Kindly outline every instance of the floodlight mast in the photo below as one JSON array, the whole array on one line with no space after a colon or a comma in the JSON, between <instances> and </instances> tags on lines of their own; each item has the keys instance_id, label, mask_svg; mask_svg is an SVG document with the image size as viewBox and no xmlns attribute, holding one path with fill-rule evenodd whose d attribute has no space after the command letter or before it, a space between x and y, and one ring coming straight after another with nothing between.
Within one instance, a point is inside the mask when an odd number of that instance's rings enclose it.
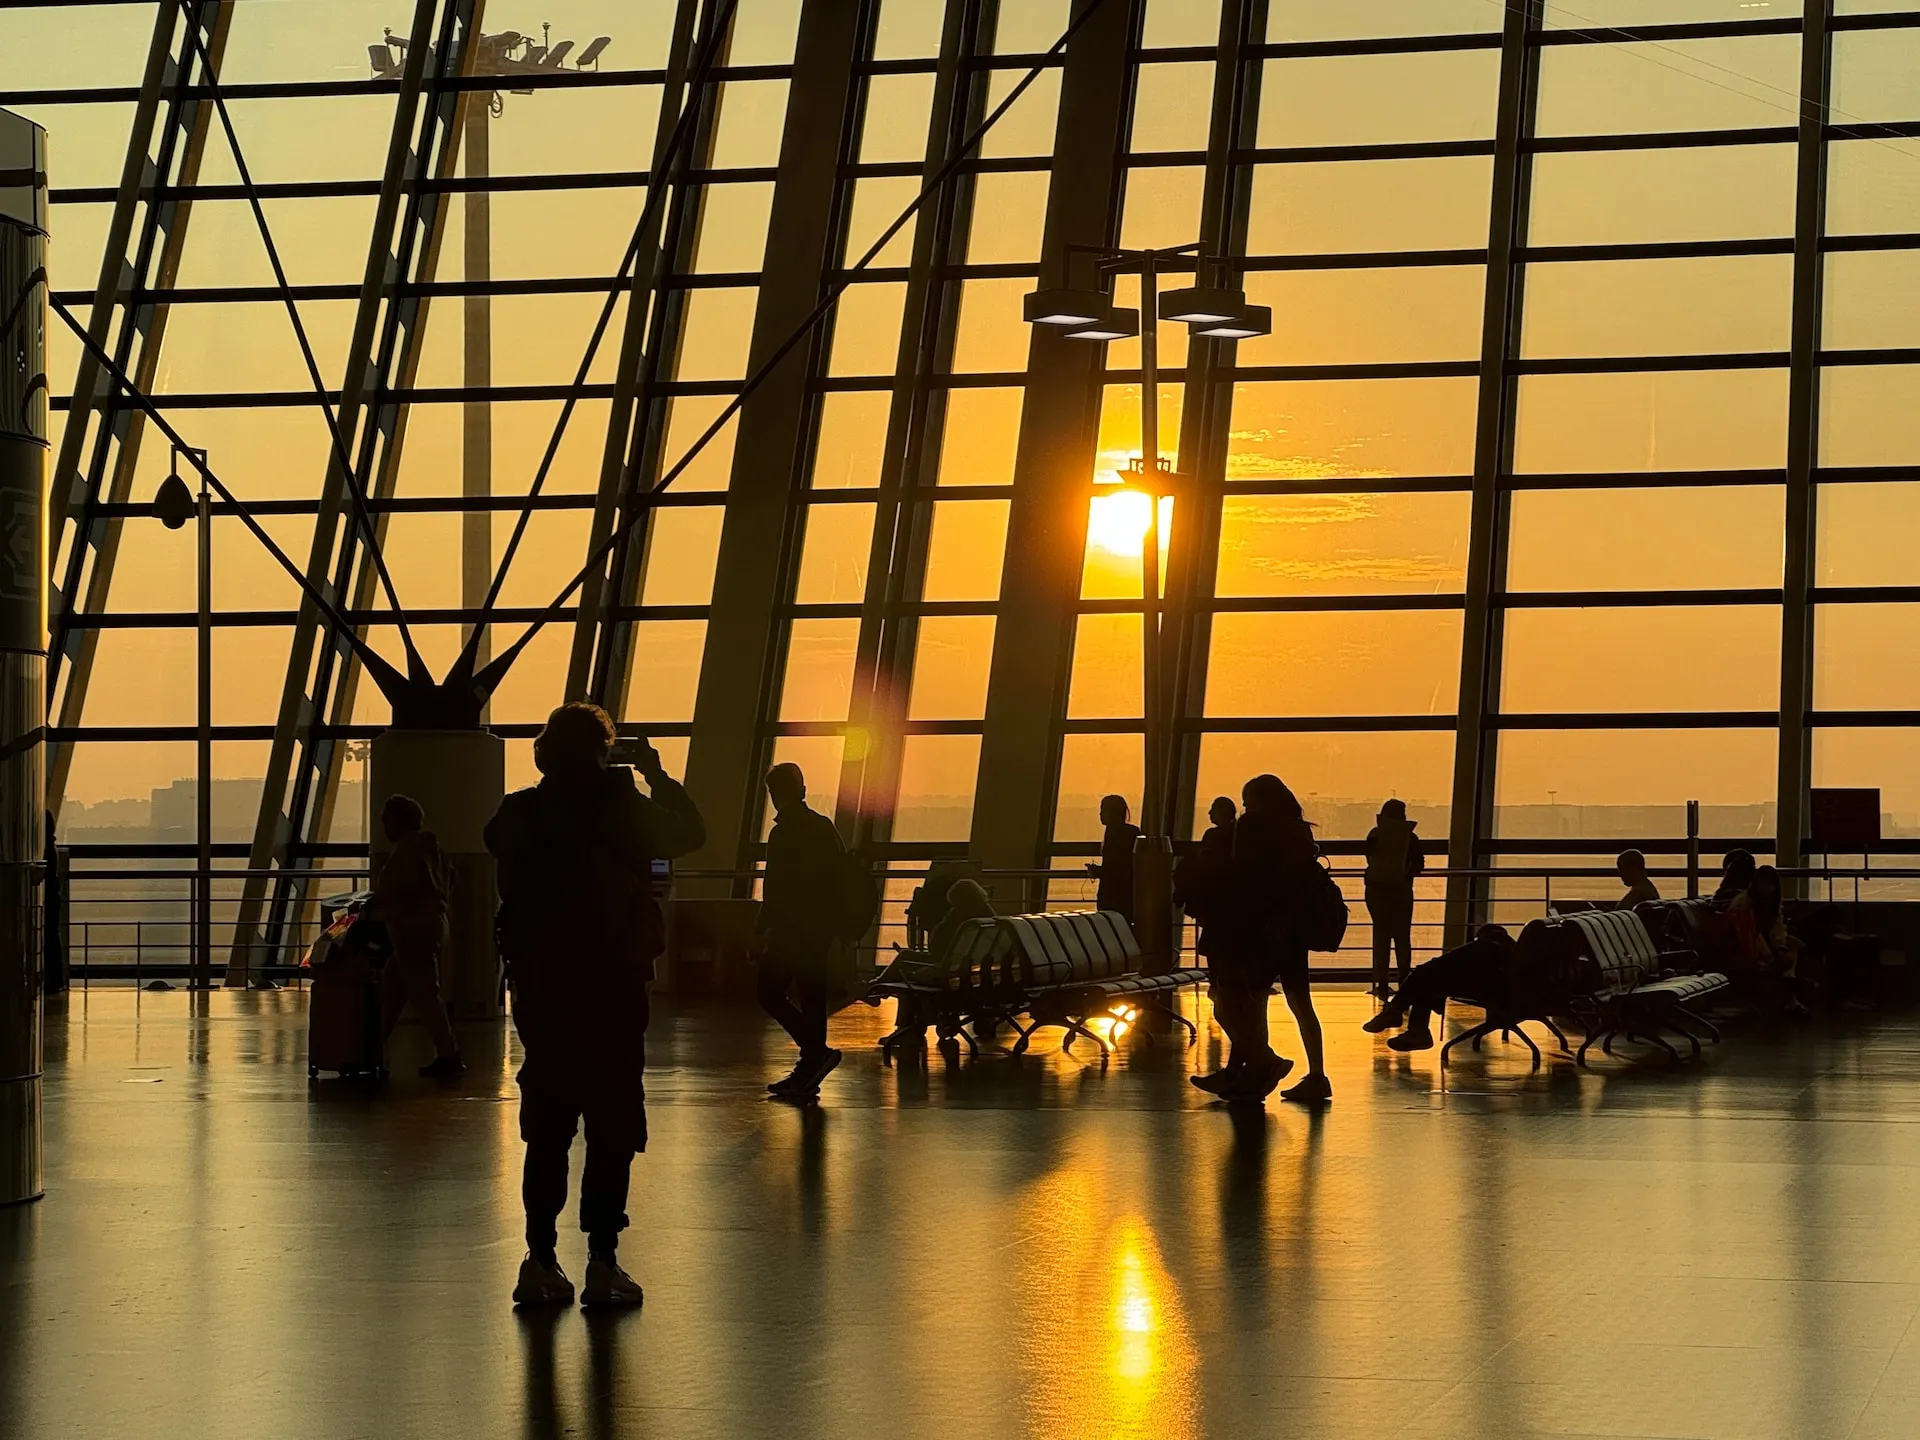
<instances>
[{"instance_id":1,"label":"floodlight mast","mask_svg":"<svg viewBox=\"0 0 1920 1440\"><path fill-rule=\"evenodd\" d=\"M470 288L463 298L462 498L471 505L461 516L461 607L471 615L484 609L493 573L492 511L484 504L493 494L493 433L491 403L485 396L492 386L490 122L505 112L501 88L484 91L486 102L467 105L462 139L467 187L464 192L464 278ZM524 78L598 70L599 59L612 43L612 36L596 36L569 67L575 41L550 42L550 25L543 24L541 41L512 30L478 37L471 74L478 77ZM375 78L398 78L409 42L387 27L382 43L368 47ZM490 657L490 638L484 627L475 644L475 658L482 666ZM462 647L474 640L474 621L462 625ZM534 87L509 86L510 94L534 95ZM483 723L487 712L483 701L480 716Z\"/></svg>"}]
</instances>

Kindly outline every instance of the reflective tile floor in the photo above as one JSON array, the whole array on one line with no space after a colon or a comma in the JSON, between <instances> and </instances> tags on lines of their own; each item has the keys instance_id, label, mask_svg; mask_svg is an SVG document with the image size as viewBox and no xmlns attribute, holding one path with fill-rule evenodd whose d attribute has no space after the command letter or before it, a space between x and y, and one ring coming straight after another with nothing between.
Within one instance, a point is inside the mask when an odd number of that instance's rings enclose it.
<instances>
[{"instance_id":1,"label":"reflective tile floor","mask_svg":"<svg viewBox=\"0 0 1920 1440\"><path fill-rule=\"evenodd\" d=\"M1317 1116L1278 1105L1245 1121L1205 1108L1184 1077L1217 1046L1140 1048L1099 1069L1056 1053L888 1071L873 1050L880 1016L858 1007L834 1022L848 1058L817 1110L760 1099L787 1056L752 1014L709 1009L655 1015L652 1150L639 1164L626 1260L649 1289L644 1311L617 1317L517 1317L506 1301L520 1253L512 1060L498 1031L469 1030L470 1077L447 1087L413 1079L424 1037L404 1028L385 1093L306 1084L299 994L187 996L98 991L69 1000L49 1023L47 1198L0 1214L0 1432L9 1437L760 1437L1387 1437L1633 1436L1887 1440L1920 1432L1920 1020L1868 1017L1766 1036L1746 1031L1690 1069L1555 1066L1531 1078L1518 1050L1456 1068L1442 1092L1431 1053L1405 1061L1356 1029L1367 1004L1356 992L1325 996L1337 1102ZM578 1278L582 1239L568 1234L562 1254Z\"/></svg>"}]
</instances>

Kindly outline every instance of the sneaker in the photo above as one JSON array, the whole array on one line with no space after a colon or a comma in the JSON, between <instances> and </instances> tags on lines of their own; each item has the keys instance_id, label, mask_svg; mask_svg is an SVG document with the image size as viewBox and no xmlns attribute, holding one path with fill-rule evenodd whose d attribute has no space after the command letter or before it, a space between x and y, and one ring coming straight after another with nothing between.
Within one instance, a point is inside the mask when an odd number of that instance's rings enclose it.
<instances>
[{"instance_id":1,"label":"sneaker","mask_svg":"<svg viewBox=\"0 0 1920 1440\"><path fill-rule=\"evenodd\" d=\"M796 1093L814 1095L818 1093L821 1083L842 1062L843 1054L841 1050L829 1047L825 1050L807 1068L804 1083L796 1088Z\"/></svg>"},{"instance_id":2,"label":"sneaker","mask_svg":"<svg viewBox=\"0 0 1920 1440\"><path fill-rule=\"evenodd\" d=\"M523 1260L512 1299L516 1306L570 1306L575 1298L575 1288L556 1260L540 1259L529 1253Z\"/></svg>"},{"instance_id":3,"label":"sneaker","mask_svg":"<svg viewBox=\"0 0 1920 1440\"><path fill-rule=\"evenodd\" d=\"M1321 1104L1332 1100L1331 1084L1324 1074L1308 1076L1300 1082L1281 1093L1283 1101L1307 1104Z\"/></svg>"},{"instance_id":4,"label":"sneaker","mask_svg":"<svg viewBox=\"0 0 1920 1440\"><path fill-rule=\"evenodd\" d=\"M463 1075L467 1069L460 1054L456 1052L449 1055L439 1057L420 1068L417 1073L420 1077L434 1079L454 1078Z\"/></svg>"},{"instance_id":5,"label":"sneaker","mask_svg":"<svg viewBox=\"0 0 1920 1440\"><path fill-rule=\"evenodd\" d=\"M589 1257L580 1301L586 1307L638 1306L643 1302L643 1288L613 1260Z\"/></svg>"},{"instance_id":6,"label":"sneaker","mask_svg":"<svg viewBox=\"0 0 1920 1440\"><path fill-rule=\"evenodd\" d=\"M1404 1017L1398 1014L1390 1007L1384 1008L1369 1019L1363 1022L1361 1028L1367 1033L1378 1034L1403 1023Z\"/></svg>"},{"instance_id":7,"label":"sneaker","mask_svg":"<svg viewBox=\"0 0 1920 1440\"><path fill-rule=\"evenodd\" d=\"M1435 1041L1430 1029L1420 1029L1409 1029L1396 1036L1389 1038L1387 1042L1388 1048L1402 1053L1433 1048Z\"/></svg>"},{"instance_id":8,"label":"sneaker","mask_svg":"<svg viewBox=\"0 0 1920 1440\"><path fill-rule=\"evenodd\" d=\"M766 1088L770 1094L777 1096L792 1094L805 1088L804 1083L812 1068L811 1063L803 1059L797 1063L791 1072L780 1080L768 1084Z\"/></svg>"},{"instance_id":9,"label":"sneaker","mask_svg":"<svg viewBox=\"0 0 1920 1440\"><path fill-rule=\"evenodd\" d=\"M1222 1098L1231 1102L1242 1101L1263 1102L1292 1070L1294 1061L1270 1051L1264 1058L1249 1062L1240 1068L1238 1080L1222 1092Z\"/></svg>"},{"instance_id":10,"label":"sneaker","mask_svg":"<svg viewBox=\"0 0 1920 1440\"><path fill-rule=\"evenodd\" d=\"M1236 1087L1242 1078L1241 1072L1244 1067L1235 1061L1210 1074L1190 1076L1190 1084L1204 1092L1214 1095L1221 1095Z\"/></svg>"}]
</instances>

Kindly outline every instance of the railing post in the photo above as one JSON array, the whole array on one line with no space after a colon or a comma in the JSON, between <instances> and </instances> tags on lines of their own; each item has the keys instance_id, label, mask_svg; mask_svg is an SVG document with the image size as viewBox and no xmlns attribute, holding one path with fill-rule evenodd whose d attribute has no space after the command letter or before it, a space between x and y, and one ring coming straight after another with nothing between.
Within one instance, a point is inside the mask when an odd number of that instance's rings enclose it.
<instances>
[{"instance_id":1,"label":"railing post","mask_svg":"<svg viewBox=\"0 0 1920 1440\"><path fill-rule=\"evenodd\" d=\"M1700 819L1701 809L1699 800L1688 800L1687 805L1687 894L1689 899L1697 898L1699 893L1700 869Z\"/></svg>"}]
</instances>

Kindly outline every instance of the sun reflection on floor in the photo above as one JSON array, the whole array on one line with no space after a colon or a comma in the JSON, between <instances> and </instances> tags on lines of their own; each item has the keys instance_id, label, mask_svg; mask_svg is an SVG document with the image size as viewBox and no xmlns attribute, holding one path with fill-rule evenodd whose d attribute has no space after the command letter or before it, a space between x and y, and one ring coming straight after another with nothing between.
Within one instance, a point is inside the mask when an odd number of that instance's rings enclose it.
<instances>
[{"instance_id":1,"label":"sun reflection on floor","mask_svg":"<svg viewBox=\"0 0 1920 1440\"><path fill-rule=\"evenodd\" d=\"M1147 1221L1135 1212L1102 1227L1098 1215L1103 1199L1099 1165L1083 1160L1076 1172L1058 1171L1034 1188L1035 1214L1046 1218L1047 1244L1032 1247L1023 1316L1030 1387L1028 1432L1040 1440L1100 1437L1104 1440L1178 1440L1200 1434L1199 1358L1178 1292Z\"/></svg>"}]
</instances>

